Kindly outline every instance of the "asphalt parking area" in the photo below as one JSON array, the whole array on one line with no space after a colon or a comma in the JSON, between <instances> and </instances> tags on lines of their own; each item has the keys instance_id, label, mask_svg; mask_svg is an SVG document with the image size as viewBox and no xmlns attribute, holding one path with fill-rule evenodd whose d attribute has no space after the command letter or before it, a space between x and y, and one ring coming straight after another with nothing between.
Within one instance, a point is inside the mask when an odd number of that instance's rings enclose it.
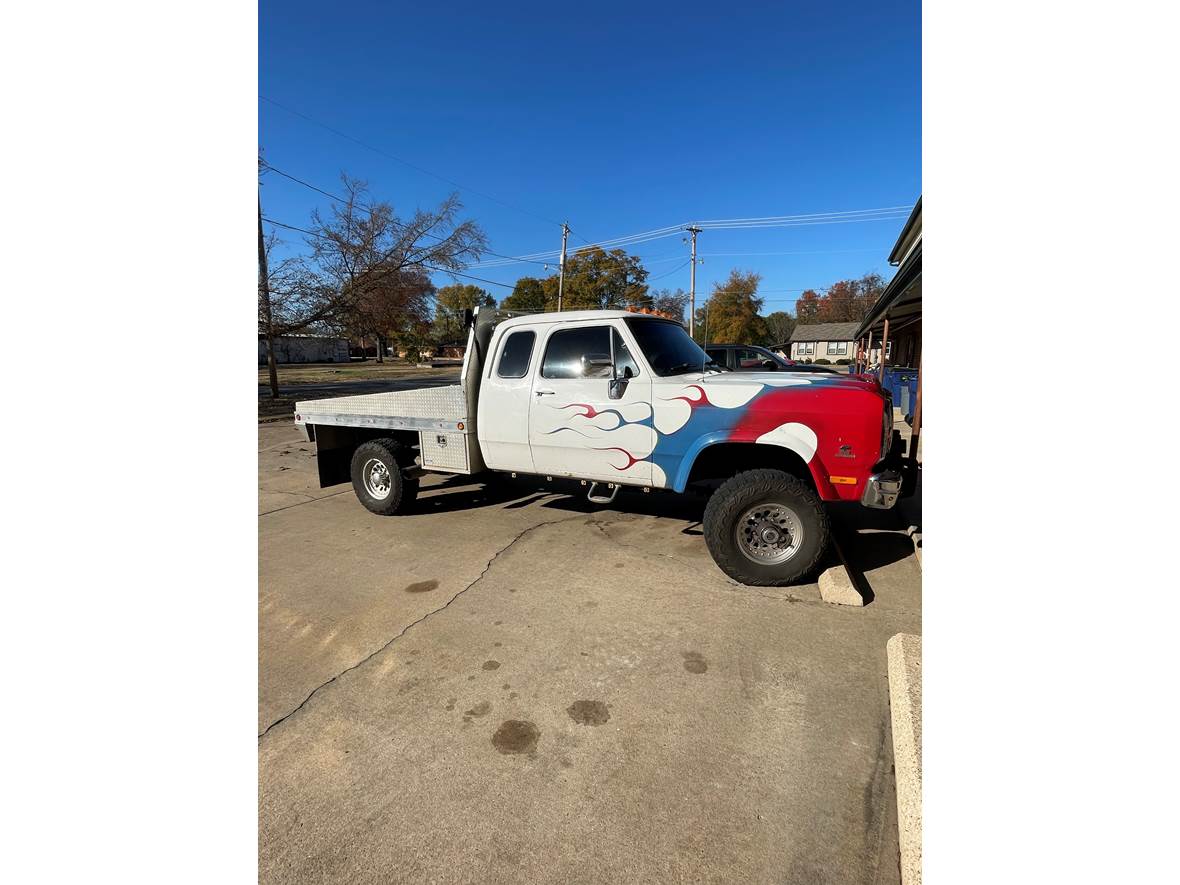
<instances>
[{"instance_id":1,"label":"asphalt parking area","mask_svg":"<svg viewBox=\"0 0 1180 885\"><path fill-rule=\"evenodd\" d=\"M672 495L622 493L611 508L522 486L490 487L461 478L426 480L416 513L383 519L362 509L348 486L317 488L313 448L286 424L260 426L259 762L260 876L263 881L417 882L760 881L867 883L899 881L884 643L896 632L920 633L920 577L911 542L888 515L841 509L845 554L873 591L864 609L827 606L814 583L779 589L736 586L712 564L699 531L700 506Z\"/></svg>"}]
</instances>

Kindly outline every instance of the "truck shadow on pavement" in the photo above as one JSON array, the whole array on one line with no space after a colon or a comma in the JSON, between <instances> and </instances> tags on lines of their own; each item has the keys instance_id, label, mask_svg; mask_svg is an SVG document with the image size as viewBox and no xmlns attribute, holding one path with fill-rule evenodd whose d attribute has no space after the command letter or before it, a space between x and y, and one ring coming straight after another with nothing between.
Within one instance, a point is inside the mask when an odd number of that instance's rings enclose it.
<instances>
[{"instance_id":1,"label":"truck shadow on pavement","mask_svg":"<svg viewBox=\"0 0 1180 885\"><path fill-rule=\"evenodd\" d=\"M529 497L534 494L535 490L505 482L481 483L466 476L458 475L422 488L411 512L415 514L438 514L494 506L517 508L527 506Z\"/></svg>"},{"instance_id":2,"label":"truck shadow on pavement","mask_svg":"<svg viewBox=\"0 0 1180 885\"><path fill-rule=\"evenodd\" d=\"M649 493L622 487L613 503L606 505L590 502L586 496L587 488L575 480L556 479L546 482L520 478L514 480L504 477L485 483L457 474L423 488L413 510L414 514L438 514L479 508L498 507L505 510L518 510L536 504L541 508L575 514L615 513L645 516L685 522L678 534L700 539L704 544L702 522L707 499L704 495L689 494L681 495L655 490ZM913 545L899 523L898 515L890 511L869 510L857 504L838 503L827 506L835 541L820 569L843 563L867 605L874 599L874 593L866 574L913 556Z\"/></svg>"}]
</instances>

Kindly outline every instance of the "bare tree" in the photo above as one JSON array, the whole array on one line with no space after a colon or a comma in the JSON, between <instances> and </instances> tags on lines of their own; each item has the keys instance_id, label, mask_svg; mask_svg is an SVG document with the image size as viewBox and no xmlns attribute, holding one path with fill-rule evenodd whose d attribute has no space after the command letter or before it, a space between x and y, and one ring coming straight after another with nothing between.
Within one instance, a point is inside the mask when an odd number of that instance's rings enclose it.
<instances>
[{"instance_id":1,"label":"bare tree","mask_svg":"<svg viewBox=\"0 0 1180 885\"><path fill-rule=\"evenodd\" d=\"M339 325L342 302L333 289L307 262L303 256L291 256L275 261L276 248L282 241L273 233L264 237L260 222L259 235L259 297L258 330L266 341L269 378L272 397L279 397L276 363L274 353L274 340L285 335L328 331Z\"/></svg>"},{"instance_id":2,"label":"bare tree","mask_svg":"<svg viewBox=\"0 0 1180 885\"><path fill-rule=\"evenodd\" d=\"M279 393L274 344L273 308L271 299L268 260L268 249L262 226L261 203L259 196L258 211L259 286L259 318L261 330L266 340L268 372L272 398L278 398Z\"/></svg>"},{"instance_id":3,"label":"bare tree","mask_svg":"<svg viewBox=\"0 0 1180 885\"><path fill-rule=\"evenodd\" d=\"M382 359L385 343L391 332L418 320L418 310L433 292L428 275L431 270L457 271L486 249L486 235L475 221L456 221L462 205L456 193L451 195L434 211L417 210L407 222L397 218L390 203L371 201L366 183L342 174L343 198L325 217L318 209L312 212L312 256L318 270L337 292L336 319L348 328L369 330L378 340L378 360Z\"/></svg>"}]
</instances>

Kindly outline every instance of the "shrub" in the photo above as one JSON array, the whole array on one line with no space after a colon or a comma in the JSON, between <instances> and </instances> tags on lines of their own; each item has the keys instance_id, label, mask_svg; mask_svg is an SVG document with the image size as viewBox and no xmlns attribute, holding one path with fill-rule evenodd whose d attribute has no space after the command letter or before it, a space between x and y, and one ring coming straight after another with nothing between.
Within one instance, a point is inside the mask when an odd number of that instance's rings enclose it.
<instances>
[{"instance_id":1,"label":"shrub","mask_svg":"<svg viewBox=\"0 0 1180 885\"><path fill-rule=\"evenodd\" d=\"M412 346L407 348L405 358L409 363L414 364L418 363L421 358L420 353L418 348Z\"/></svg>"},{"instance_id":2,"label":"shrub","mask_svg":"<svg viewBox=\"0 0 1180 885\"><path fill-rule=\"evenodd\" d=\"M836 361L836 365L850 365L852 362L852 360L848 358L841 358Z\"/></svg>"},{"instance_id":3,"label":"shrub","mask_svg":"<svg viewBox=\"0 0 1180 885\"><path fill-rule=\"evenodd\" d=\"M831 361L825 358L820 358L813 361L818 365L831 365Z\"/></svg>"}]
</instances>

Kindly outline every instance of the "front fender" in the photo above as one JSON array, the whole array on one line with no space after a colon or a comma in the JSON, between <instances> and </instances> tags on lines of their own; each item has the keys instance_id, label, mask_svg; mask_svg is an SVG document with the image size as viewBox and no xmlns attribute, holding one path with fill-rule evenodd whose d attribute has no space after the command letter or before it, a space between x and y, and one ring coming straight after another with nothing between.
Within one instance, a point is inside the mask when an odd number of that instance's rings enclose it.
<instances>
[{"instance_id":1,"label":"front fender","mask_svg":"<svg viewBox=\"0 0 1180 885\"><path fill-rule=\"evenodd\" d=\"M729 441L729 431L716 431L698 437L688 448L681 459L672 486L673 490L678 493L683 493L686 489L688 480L692 467L701 451L709 445Z\"/></svg>"}]
</instances>

